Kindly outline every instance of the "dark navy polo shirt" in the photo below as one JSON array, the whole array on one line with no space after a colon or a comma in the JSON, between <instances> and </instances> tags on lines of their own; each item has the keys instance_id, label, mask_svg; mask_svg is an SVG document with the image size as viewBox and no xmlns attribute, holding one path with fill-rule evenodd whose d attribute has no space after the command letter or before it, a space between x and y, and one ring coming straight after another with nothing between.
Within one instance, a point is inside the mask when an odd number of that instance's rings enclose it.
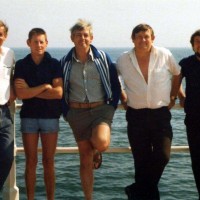
<instances>
[{"instance_id":1,"label":"dark navy polo shirt","mask_svg":"<svg viewBox=\"0 0 200 200\"><path fill-rule=\"evenodd\" d=\"M27 55L25 58L20 60L16 62L15 68L14 79L18 78L23 79L25 80L27 84L31 87L34 87L45 83L50 84L52 84L54 78L62 78L62 72L61 67L59 61L51 57L49 53L46 52L44 58L40 64L38 65L35 64L32 59L31 54ZM20 117L23 118L42 118L46 119L51 118L59 118L61 114L61 100L55 99L47 99L35 98L36 97L29 99L24 99L22 100L23 104L20 113Z\"/></svg>"},{"instance_id":2,"label":"dark navy polo shirt","mask_svg":"<svg viewBox=\"0 0 200 200\"><path fill-rule=\"evenodd\" d=\"M200 61L195 57L197 56L193 55L191 56L190 56L181 60L179 64L180 64L181 68L182 76L185 77L186 85L186 97L185 104L184 108L186 113L189 114L199 115L200 111Z\"/></svg>"}]
</instances>

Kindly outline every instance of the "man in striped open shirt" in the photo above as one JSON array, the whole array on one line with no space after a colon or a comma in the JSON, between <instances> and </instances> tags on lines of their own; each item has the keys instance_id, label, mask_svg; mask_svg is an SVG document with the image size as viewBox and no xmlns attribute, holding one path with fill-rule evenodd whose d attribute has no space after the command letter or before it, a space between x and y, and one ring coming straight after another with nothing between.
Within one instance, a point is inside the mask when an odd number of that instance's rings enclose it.
<instances>
[{"instance_id":1,"label":"man in striped open shirt","mask_svg":"<svg viewBox=\"0 0 200 200\"><path fill-rule=\"evenodd\" d=\"M79 149L80 159L80 173L82 186L86 200L92 200L93 184L93 169L96 169L100 167L102 159L101 153L107 149L110 143L110 139L111 125L114 113L117 106L121 90L115 66L111 61L108 55L104 52L96 49L91 43L93 39L92 27L91 24L83 20L79 20L71 29L71 39L75 46L75 47L71 49L69 53L61 59L61 66L63 67L64 83L64 96L63 111L64 117L69 123L73 131L73 133Z\"/></svg>"}]
</instances>

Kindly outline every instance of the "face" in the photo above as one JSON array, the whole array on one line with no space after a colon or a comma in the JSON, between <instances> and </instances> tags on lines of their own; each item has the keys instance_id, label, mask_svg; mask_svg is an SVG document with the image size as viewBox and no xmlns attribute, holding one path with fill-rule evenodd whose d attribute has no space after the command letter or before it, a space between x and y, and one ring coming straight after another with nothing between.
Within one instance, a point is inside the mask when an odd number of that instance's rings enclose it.
<instances>
[{"instance_id":1,"label":"face","mask_svg":"<svg viewBox=\"0 0 200 200\"><path fill-rule=\"evenodd\" d=\"M93 39L93 37L90 33L89 29L87 28L84 29L79 31L78 30L76 31L72 34L71 39L73 42L76 48L81 49L86 49L90 48L90 45Z\"/></svg>"},{"instance_id":2,"label":"face","mask_svg":"<svg viewBox=\"0 0 200 200\"><path fill-rule=\"evenodd\" d=\"M46 50L48 42L46 36L47 35L41 34L35 34L35 36L34 34L30 40L27 40L27 43L31 50L31 52L32 54L38 56L36 55L40 56L38 55L43 55Z\"/></svg>"},{"instance_id":3,"label":"face","mask_svg":"<svg viewBox=\"0 0 200 200\"><path fill-rule=\"evenodd\" d=\"M141 31L135 35L136 36L132 39L135 46L136 51L137 50L146 51L150 51L151 48L154 40L154 36L151 35L151 31L149 30L145 31Z\"/></svg>"},{"instance_id":4,"label":"face","mask_svg":"<svg viewBox=\"0 0 200 200\"><path fill-rule=\"evenodd\" d=\"M199 53L200 55L200 36L195 36L194 39L193 49L195 53Z\"/></svg>"},{"instance_id":5,"label":"face","mask_svg":"<svg viewBox=\"0 0 200 200\"><path fill-rule=\"evenodd\" d=\"M6 39L7 35L5 32L5 29L2 25L0 28L0 47L1 47Z\"/></svg>"}]
</instances>

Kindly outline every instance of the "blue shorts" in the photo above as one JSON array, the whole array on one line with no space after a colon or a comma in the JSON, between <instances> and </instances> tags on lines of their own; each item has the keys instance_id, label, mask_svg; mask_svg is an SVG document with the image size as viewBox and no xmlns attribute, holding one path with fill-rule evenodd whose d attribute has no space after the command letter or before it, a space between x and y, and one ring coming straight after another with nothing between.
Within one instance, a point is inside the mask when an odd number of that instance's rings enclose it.
<instances>
[{"instance_id":1,"label":"blue shorts","mask_svg":"<svg viewBox=\"0 0 200 200\"><path fill-rule=\"evenodd\" d=\"M50 119L32 118L21 118L21 132L24 133L54 133L59 131L59 119Z\"/></svg>"}]
</instances>

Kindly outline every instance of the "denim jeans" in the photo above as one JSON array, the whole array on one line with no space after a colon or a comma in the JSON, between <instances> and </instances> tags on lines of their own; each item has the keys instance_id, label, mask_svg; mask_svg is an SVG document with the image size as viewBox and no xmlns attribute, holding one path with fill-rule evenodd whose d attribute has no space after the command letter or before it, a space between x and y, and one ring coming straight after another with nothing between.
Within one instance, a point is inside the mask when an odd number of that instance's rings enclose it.
<instances>
[{"instance_id":1,"label":"denim jeans","mask_svg":"<svg viewBox=\"0 0 200 200\"><path fill-rule=\"evenodd\" d=\"M1 190L8 175L10 171L12 164L14 156L14 139L12 131L13 121L12 121L9 109L7 106L1 106L0 109L0 190Z\"/></svg>"}]
</instances>

